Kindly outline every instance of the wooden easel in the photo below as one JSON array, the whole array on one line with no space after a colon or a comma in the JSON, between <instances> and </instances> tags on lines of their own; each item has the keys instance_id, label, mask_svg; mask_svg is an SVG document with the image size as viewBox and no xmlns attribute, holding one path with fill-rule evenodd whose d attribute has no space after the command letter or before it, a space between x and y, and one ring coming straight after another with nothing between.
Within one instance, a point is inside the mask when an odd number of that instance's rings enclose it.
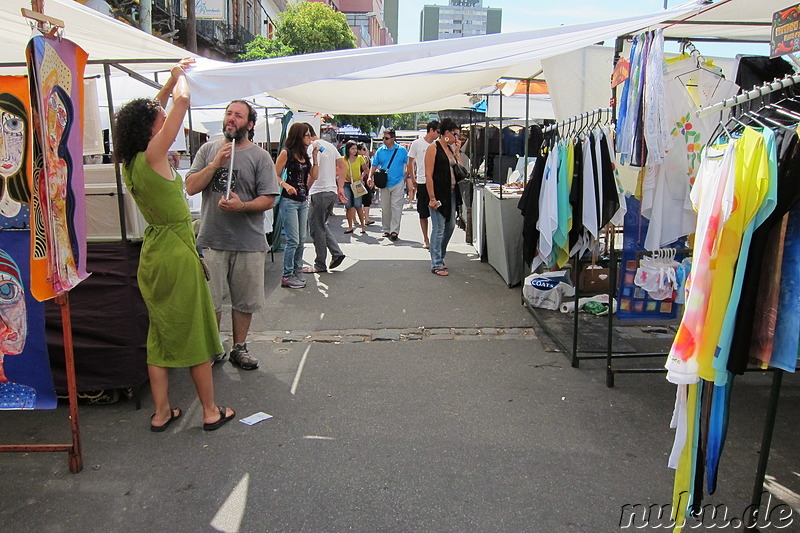
<instances>
[{"instance_id":1,"label":"wooden easel","mask_svg":"<svg viewBox=\"0 0 800 533\"><path fill-rule=\"evenodd\" d=\"M81 471L83 467L83 461L80 444L80 435L77 391L73 347L71 321L68 293L55 297L56 303L60 306L62 321L62 330L64 343L66 374L69 404L69 414L71 430L71 442L67 444L20 444L0 445L0 452L68 452L69 469L73 474ZM37 22L39 30L45 33L45 28L49 26L51 34L64 26L63 21L47 16L40 12L21 8L22 15ZM43 0L34 1L34 8L43 9Z\"/></svg>"}]
</instances>

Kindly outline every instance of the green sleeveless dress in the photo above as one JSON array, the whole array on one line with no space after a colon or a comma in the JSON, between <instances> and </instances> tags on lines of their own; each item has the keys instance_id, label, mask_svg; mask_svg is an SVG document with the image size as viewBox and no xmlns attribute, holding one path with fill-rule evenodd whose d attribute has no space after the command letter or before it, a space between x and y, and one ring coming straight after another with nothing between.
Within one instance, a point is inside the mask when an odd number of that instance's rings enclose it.
<instances>
[{"instance_id":1,"label":"green sleeveless dress","mask_svg":"<svg viewBox=\"0 0 800 533\"><path fill-rule=\"evenodd\" d=\"M183 194L183 182L177 172L173 181L165 179L147 164L144 152L139 152L124 172L125 183L148 224L144 236L137 276L139 287L148 310L149 324L147 343L147 363L162 367L188 367L206 362L215 354L222 353L215 313L210 291L197 253L190 212Z\"/></svg>"}]
</instances>

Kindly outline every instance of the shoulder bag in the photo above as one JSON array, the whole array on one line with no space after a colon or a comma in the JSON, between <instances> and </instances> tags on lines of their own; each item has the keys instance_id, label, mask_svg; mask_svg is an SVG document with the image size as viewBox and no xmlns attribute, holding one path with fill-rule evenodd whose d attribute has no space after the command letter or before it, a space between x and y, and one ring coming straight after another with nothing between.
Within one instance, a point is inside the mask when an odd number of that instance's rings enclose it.
<instances>
[{"instance_id":1,"label":"shoulder bag","mask_svg":"<svg viewBox=\"0 0 800 533\"><path fill-rule=\"evenodd\" d=\"M469 170L463 165L457 162L452 167L455 180L457 182L464 180L469 178L470 174ZM448 148L455 158L455 154L452 148L448 146Z\"/></svg>"},{"instance_id":2,"label":"shoulder bag","mask_svg":"<svg viewBox=\"0 0 800 533\"><path fill-rule=\"evenodd\" d=\"M388 169L390 168L396 154L398 150L398 147L395 147L394 152L386 168L386 169L381 168L374 171L373 175L373 179L375 187L380 188L386 188L388 184Z\"/></svg>"}]
</instances>

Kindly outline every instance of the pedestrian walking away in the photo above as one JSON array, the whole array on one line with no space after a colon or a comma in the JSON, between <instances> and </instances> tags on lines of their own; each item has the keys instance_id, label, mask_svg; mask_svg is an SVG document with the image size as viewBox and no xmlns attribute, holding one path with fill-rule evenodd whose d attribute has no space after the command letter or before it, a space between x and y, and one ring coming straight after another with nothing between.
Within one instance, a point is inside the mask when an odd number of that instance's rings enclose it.
<instances>
[{"instance_id":1,"label":"pedestrian walking away","mask_svg":"<svg viewBox=\"0 0 800 533\"><path fill-rule=\"evenodd\" d=\"M230 297L233 345L230 354L230 362L247 371L258 368L258 360L249 353L247 338L253 314L264 307L264 273L267 244L263 223L265 211L272 208L279 191L275 165L267 152L252 142L257 115L255 109L246 101L234 100L226 108L223 120L223 139L201 146L186 177L186 192L190 195L202 193L200 228L197 241L202 250L210 272L210 284L218 325L221 319L223 300L227 293ZM224 358L224 353L215 359L220 363Z\"/></svg>"},{"instance_id":2,"label":"pedestrian walking away","mask_svg":"<svg viewBox=\"0 0 800 533\"><path fill-rule=\"evenodd\" d=\"M315 247L315 258L313 266L302 269L306 273L318 273L327 271L326 261L329 250L332 258L330 268L334 268L340 265L345 256L331 230L328 222L333 213L333 209L337 200L345 204L346 200L344 189L346 172L345 158L340 154L334 145L329 142L319 138L311 124L306 123L311 134L311 144L307 150L310 157L315 146L319 149L318 157L319 163L318 178L309 185L309 205L308 222L309 234Z\"/></svg>"}]
</instances>

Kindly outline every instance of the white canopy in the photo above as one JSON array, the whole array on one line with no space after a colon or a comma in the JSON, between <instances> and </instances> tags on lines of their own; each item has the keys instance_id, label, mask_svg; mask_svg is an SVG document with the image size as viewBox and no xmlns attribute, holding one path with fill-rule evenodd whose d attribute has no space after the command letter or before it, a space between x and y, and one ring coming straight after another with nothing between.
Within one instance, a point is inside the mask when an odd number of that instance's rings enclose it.
<instances>
[{"instance_id":1,"label":"white canopy","mask_svg":"<svg viewBox=\"0 0 800 533\"><path fill-rule=\"evenodd\" d=\"M176 60L193 55L183 49L84 6L72 0L45 0L45 15L62 20L65 24L64 35L88 52L90 60L169 60L165 63L142 63L126 65L140 72L168 69ZM31 21L21 16L21 8L31 8L31 0L1 0L0 5L0 21L2 29L0 33L0 63L25 63L25 48L32 35ZM102 73L102 65L88 65L86 71L87 75ZM26 74L24 67L19 69L3 69L3 74Z\"/></svg>"},{"instance_id":2,"label":"white canopy","mask_svg":"<svg viewBox=\"0 0 800 533\"><path fill-rule=\"evenodd\" d=\"M646 16L520 32L312 54L244 63L231 64L202 59L201 65L190 71L194 105L211 105L226 102L233 98L270 94L291 107L327 113L378 114L470 106L465 94L487 86L502 77L528 77L541 71L542 60L562 55L595 43L652 27L664 27L666 37L700 37L763 41L769 40L771 14L786 7L786 0L717 0L712 5L700 0L695 0ZM66 21L65 35L89 52L91 60L170 60L166 63L128 63L138 73L167 69L174 60L189 54L184 50L69 0L46 0L45 10L48 15ZM30 22L21 16L20 8L29 6L29 0L3 0L0 4L0 17L4 30L0 35L0 63L24 63L24 46L31 36ZM100 72L100 66L89 66L87 74ZM4 68L3 74L15 74L14 69ZM563 65L564 69L575 69L576 65Z\"/></svg>"},{"instance_id":3,"label":"white canopy","mask_svg":"<svg viewBox=\"0 0 800 533\"><path fill-rule=\"evenodd\" d=\"M441 104L451 97L479 89L503 77L528 77L541 70L541 59L554 56L694 12L704 5L703 0L694 0L673 8L646 16L529 31L320 53L233 64L227 64L205 60L188 74L194 102L203 105L228 100L234 87L238 94L247 95L267 92L293 108L329 113L374 114L420 111L450 106Z\"/></svg>"}]
</instances>

